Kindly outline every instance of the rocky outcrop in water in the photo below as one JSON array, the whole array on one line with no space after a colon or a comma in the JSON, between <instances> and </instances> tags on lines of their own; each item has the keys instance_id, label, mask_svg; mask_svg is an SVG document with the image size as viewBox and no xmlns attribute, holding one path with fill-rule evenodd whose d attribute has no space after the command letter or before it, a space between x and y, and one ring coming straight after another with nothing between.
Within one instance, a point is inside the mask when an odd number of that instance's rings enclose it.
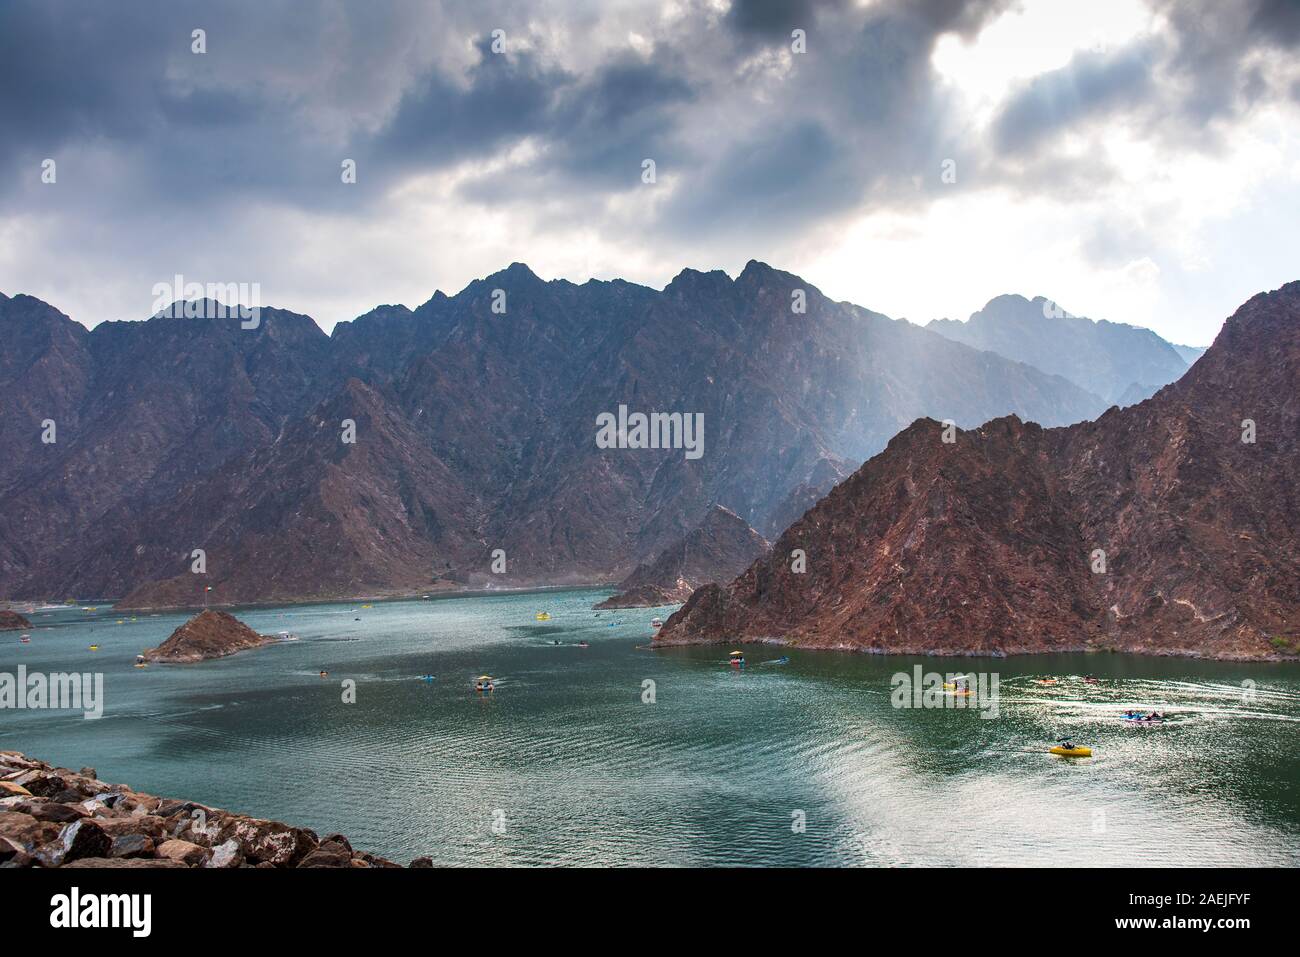
<instances>
[{"instance_id":1,"label":"rocky outcrop in water","mask_svg":"<svg viewBox=\"0 0 1300 957\"><path fill-rule=\"evenodd\" d=\"M662 644L772 640L819 648L946 654L1104 650L1230 658L1269 658L1290 654L1300 645L1300 286L1299 281L1251 299L1238 310L1188 374L1147 401L1068 428L1048 429L1007 416L970 431L950 430L927 418L913 424L779 537L770 554L728 585L703 586L665 625L655 640ZM798 549L806 555L806 570L799 573L791 556Z\"/></svg>"},{"instance_id":2,"label":"rocky outcrop in water","mask_svg":"<svg viewBox=\"0 0 1300 957\"><path fill-rule=\"evenodd\" d=\"M375 855L353 849L346 837L336 834L322 838L309 829L241 815L189 801L160 798L99 780L93 767L76 772L52 766L15 751L0 751L0 868L296 868L364 868L401 866Z\"/></svg>"},{"instance_id":3,"label":"rocky outcrop in water","mask_svg":"<svg viewBox=\"0 0 1300 957\"><path fill-rule=\"evenodd\" d=\"M23 616L10 610L0 610L0 631L10 630L31 629L31 622Z\"/></svg>"},{"instance_id":4,"label":"rocky outcrop in water","mask_svg":"<svg viewBox=\"0 0 1300 957\"><path fill-rule=\"evenodd\" d=\"M600 609L660 606L684 602L696 588L705 583L729 581L771 548L769 543L732 511L715 505L697 527L681 541L665 550L651 563L640 566L617 587L619 592L595 606Z\"/></svg>"},{"instance_id":5,"label":"rocky outcrop in water","mask_svg":"<svg viewBox=\"0 0 1300 957\"><path fill-rule=\"evenodd\" d=\"M278 641L277 637L260 635L228 613L209 609L198 614L179 627L158 647L146 651L142 654L147 661L169 663L189 663L223 657Z\"/></svg>"}]
</instances>

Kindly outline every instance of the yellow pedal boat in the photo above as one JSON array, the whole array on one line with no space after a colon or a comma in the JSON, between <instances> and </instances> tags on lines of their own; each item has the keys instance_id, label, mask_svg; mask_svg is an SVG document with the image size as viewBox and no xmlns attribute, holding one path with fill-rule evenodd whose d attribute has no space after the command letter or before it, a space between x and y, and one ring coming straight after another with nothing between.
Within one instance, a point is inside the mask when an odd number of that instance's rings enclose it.
<instances>
[{"instance_id":1,"label":"yellow pedal boat","mask_svg":"<svg viewBox=\"0 0 1300 957\"><path fill-rule=\"evenodd\" d=\"M1086 747L1078 746L1068 749L1058 745L1051 748L1049 753L1064 757L1092 757L1092 751L1090 747Z\"/></svg>"}]
</instances>

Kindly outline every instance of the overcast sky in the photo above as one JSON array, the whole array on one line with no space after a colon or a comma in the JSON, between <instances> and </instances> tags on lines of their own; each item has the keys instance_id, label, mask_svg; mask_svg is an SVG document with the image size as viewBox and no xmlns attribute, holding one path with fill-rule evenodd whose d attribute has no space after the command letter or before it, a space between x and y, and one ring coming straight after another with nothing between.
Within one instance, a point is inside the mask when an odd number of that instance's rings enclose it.
<instances>
[{"instance_id":1,"label":"overcast sky","mask_svg":"<svg viewBox=\"0 0 1300 957\"><path fill-rule=\"evenodd\" d=\"M148 316L156 282L259 283L262 303L309 313L326 329L384 302L416 304L521 260L545 278L623 278L661 287L685 266L737 273L751 257L799 274L831 296L914 321L966 317L1000 292L1048 296L1073 313L1149 326L1176 343L1208 344L1225 316L1252 294L1300 277L1300 4L1293 0L798 0L782 3L670 0L474 0L461 3L263 0L253 3L5 1L0 14L0 292L36 294L85 324ZM343 160L356 161L357 183L342 183ZM656 183L642 183L643 160L655 160ZM193 30L206 31L206 53L193 53ZM43 160L55 160L55 183L42 182ZM793 51L792 30L806 32L806 52Z\"/></svg>"}]
</instances>

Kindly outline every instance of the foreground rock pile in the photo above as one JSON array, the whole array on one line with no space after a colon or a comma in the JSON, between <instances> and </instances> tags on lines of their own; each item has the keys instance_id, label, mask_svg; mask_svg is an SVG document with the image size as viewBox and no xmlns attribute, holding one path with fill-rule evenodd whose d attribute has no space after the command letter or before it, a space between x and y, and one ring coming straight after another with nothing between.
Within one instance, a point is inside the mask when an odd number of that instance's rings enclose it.
<instances>
[{"instance_id":1,"label":"foreground rock pile","mask_svg":"<svg viewBox=\"0 0 1300 957\"><path fill-rule=\"evenodd\" d=\"M354 849L343 835L330 835L322 839L308 829L240 815L186 801L164 799L98 780L94 768L83 768L78 772L53 767L14 751L0 751L0 867L147 868L188 868L399 867L394 862ZM428 859L420 858L410 866L428 866Z\"/></svg>"}]
</instances>

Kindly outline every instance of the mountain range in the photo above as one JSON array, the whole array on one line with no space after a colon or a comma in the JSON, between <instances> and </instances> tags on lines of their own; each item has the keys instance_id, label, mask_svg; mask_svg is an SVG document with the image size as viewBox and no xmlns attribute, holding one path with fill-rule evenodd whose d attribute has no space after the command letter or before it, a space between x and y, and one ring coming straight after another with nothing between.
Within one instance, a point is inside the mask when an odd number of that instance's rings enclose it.
<instances>
[{"instance_id":1,"label":"mountain range","mask_svg":"<svg viewBox=\"0 0 1300 957\"><path fill-rule=\"evenodd\" d=\"M415 308L383 305L326 335L307 315L263 307L256 329L243 328L237 317L171 318L213 313L204 307L86 328L33 296L0 296L0 441L13 453L0 460L0 596L19 599L120 598L128 606L201 605L207 587L215 604L408 593L429 589L616 581L682 539L719 503L771 539L917 417L948 419L967 429L1008 412L1051 427L1096 417L1107 403L1065 377L848 303L832 301L794 275L751 261L738 276L685 269L661 291L622 281L543 281L520 263ZM695 461L678 449L598 448L596 422L622 405L634 411L704 415L704 455Z\"/></svg>"},{"instance_id":2,"label":"mountain range","mask_svg":"<svg viewBox=\"0 0 1300 957\"><path fill-rule=\"evenodd\" d=\"M950 339L1011 358L1061 376L1097 396L1106 404L1129 405L1147 398L1163 386L1180 378L1202 350L1170 344L1148 329L1069 315L1043 296L1030 300L1018 295L1005 295L994 298L965 322L944 319L931 321L926 327Z\"/></svg>"},{"instance_id":3,"label":"mountain range","mask_svg":"<svg viewBox=\"0 0 1300 957\"><path fill-rule=\"evenodd\" d=\"M696 528L678 542L665 549L651 562L640 565L618 585L618 592L595 607L602 608L653 607L682 603L702 584L729 581L749 566L752 561L770 550L770 544L742 519L729 509L715 505Z\"/></svg>"},{"instance_id":4,"label":"mountain range","mask_svg":"<svg viewBox=\"0 0 1300 957\"><path fill-rule=\"evenodd\" d=\"M952 430L927 417L912 424L783 533L769 552L728 585L704 585L665 625L656 639L664 644L771 639L809 647L944 654L1102 650L1244 658L1300 654L1300 485L1300 281L1250 299L1226 322L1213 344L1183 377L1144 402L1066 427L1046 428L1014 416L998 417L973 430ZM806 569L799 572L790 556L804 553Z\"/></svg>"}]
</instances>

